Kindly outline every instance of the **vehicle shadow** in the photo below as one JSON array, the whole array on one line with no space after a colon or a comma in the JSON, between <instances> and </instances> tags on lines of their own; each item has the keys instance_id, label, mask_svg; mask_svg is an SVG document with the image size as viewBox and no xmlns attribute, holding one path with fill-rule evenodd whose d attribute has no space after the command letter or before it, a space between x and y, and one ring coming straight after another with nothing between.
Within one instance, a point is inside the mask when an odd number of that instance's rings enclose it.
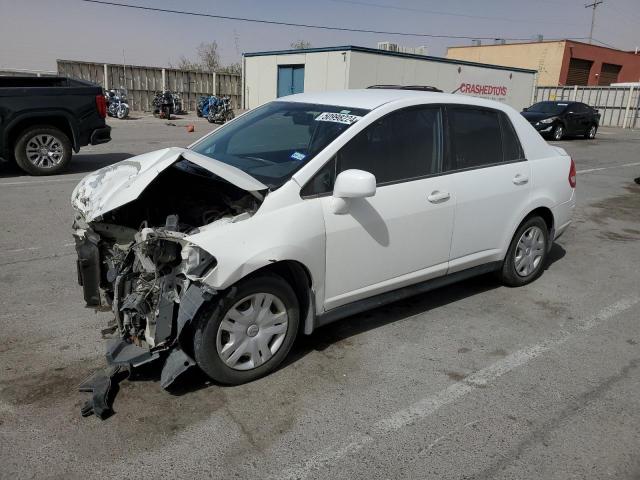
<instances>
[{"instance_id":1,"label":"vehicle shadow","mask_svg":"<svg viewBox=\"0 0 640 480\"><path fill-rule=\"evenodd\" d=\"M307 336L301 335L288 357L283 363L282 368L294 363L313 351L321 351L333 344L388 324L431 311L466 298L474 296L503 286L494 273L482 275L428 292L391 303L320 328L313 335ZM551 265L566 255L566 249L554 242L548 256L545 270L549 269Z\"/></svg>"},{"instance_id":2,"label":"vehicle shadow","mask_svg":"<svg viewBox=\"0 0 640 480\"><path fill-rule=\"evenodd\" d=\"M278 370L285 368L304 358L308 354L315 351L322 351L334 344L377 328L417 315L425 313L469 297L477 295L503 286L494 274L486 274L474 278L401 300L343 319L335 323L317 329L313 334L308 336L300 334L291 351ZM182 395L211 386L218 385L208 379L200 369L195 368L177 380L170 392L175 395ZM566 255L566 250L558 244L554 243L547 258L546 270Z\"/></svg>"},{"instance_id":3,"label":"vehicle shadow","mask_svg":"<svg viewBox=\"0 0 640 480\"><path fill-rule=\"evenodd\" d=\"M110 153L84 154L82 153L74 155L67 169L57 175L39 177L42 178L55 178L70 174L91 172L103 167L110 165L134 156L134 154L126 153ZM0 178L10 178L27 176L29 175L18 167L14 161L0 163Z\"/></svg>"}]
</instances>

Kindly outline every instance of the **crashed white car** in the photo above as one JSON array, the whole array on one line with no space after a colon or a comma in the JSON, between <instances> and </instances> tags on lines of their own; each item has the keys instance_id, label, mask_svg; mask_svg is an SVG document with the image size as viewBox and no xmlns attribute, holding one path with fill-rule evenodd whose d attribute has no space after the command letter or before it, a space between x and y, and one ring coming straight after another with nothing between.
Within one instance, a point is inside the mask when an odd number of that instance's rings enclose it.
<instances>
[{"instance_id":1,"label":"crashed white car","mask_svg":"<svg viewBox=\"0 0 640 480\"><path fill-rule=\"evenodd\" d=\"M549 146L517 111L500 103L464 96L394 89L369 89L294 95L270 102L233 120L187 148L169 148L135 157L89 174L73 191L79 280L88 306L110 308L116 318L112 326L118 337L108 345L107 358L111 363L135 366L153 360L163 361L162 384L166 386L195 363L215 381L232 384L250 381L275 369L287 355L298 333L311 334L315 328L376 306L494 270L508 286L524 285L541 275L552 243L568 226L575 203L575 165L563 150Z\"/></svg>"}]
</instances>

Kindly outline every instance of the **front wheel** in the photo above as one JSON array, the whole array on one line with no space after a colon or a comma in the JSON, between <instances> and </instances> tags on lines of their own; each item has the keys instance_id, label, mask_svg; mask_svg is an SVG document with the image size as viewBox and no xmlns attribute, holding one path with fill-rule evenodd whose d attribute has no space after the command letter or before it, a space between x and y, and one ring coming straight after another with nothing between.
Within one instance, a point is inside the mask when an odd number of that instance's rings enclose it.
<instances>
[{"instance_id":1,"label":"front wheel","mask_svg":"<svg viewBox=\"0 0 640 480\"><path fill-rule=\"evenodd\" d=\"M121 106L120 106L117 112L117 118L120 119L124 119L128 116L129 112L129 108L123 105Z\"/></svg>"},{"instance_id":2,"label":"front wheel","mask_svg":"<svg viewBox=\"0 0 640 480\"><path fill-rule=\"evenodd\" d=\"M554 140L559 141L563 138L564 134L564 130L562 125L556 125L553 130L552 132L552 136Z\"/></svg>"},{"instance_id":3,"label":"front wheel","mask_svg":"<svg viewBox=\"0 0 640 480\"><path fill-rule=\"evenodd\" d=\"M257 379L275 370L287 355L297 335L299 320L299 307L297 299L290 285L281 277L274 275L263 275L241 281L216 302L203 310L196 323L194 338L194 352L196 361L202 370L215 381L225 384L237 385Z\"/></svg>"},{"instance_id":4,"label":"front wheel","mask_svg":"<svg viewBox=\"0 0 640 480\"><path fill-rule=\"evenodd\" d=\"M514 235L499 273L500 278L504 284L514 287L525 285L532 282L542 274L548 253L549 237L548 228L545 221L540 216L534 216L523 222Z\"/></svg>"},{"instance_id":5,"label":"front wheel","mask_svg":"<svg viewBox=\"0 0 640 480\"><path fill-rule=\"evenodd\" d=\"M58 173L65 168L71 160L72 152L72 145L67 135L59 129L44 125L30 127L19 136L14 148L14 154L16 162L21 169L32 175L50 175Z\"/></svg>"}]
</instances>

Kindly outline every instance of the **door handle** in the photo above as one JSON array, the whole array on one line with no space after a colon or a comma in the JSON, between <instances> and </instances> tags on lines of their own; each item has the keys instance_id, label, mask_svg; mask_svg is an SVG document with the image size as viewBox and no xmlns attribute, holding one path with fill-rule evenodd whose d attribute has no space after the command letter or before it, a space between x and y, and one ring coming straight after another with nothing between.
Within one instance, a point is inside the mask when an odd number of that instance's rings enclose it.
<instances>
[{"instance_id":1,"label":"door handle","mask_svg":"<svg viewBox=\"0 0 640 480\"><path fill-rule=\"evenodd\" d=\"M517 174L512 180L515 185L523 185L528 183L529 179L527 176L519 174Z\"/></svg>"},{"instance_id":2,"label":"door handle","mask_svg":"<svg viewBox=\"0 0 640 480\"><path fill-rule=\"evenodd\" d=\"M436 190L431 193L427 198L429 202L434 203L440 203L446 201L450 198L450 194L447 192L443 192Z\"/></svg>"}]
</instances>

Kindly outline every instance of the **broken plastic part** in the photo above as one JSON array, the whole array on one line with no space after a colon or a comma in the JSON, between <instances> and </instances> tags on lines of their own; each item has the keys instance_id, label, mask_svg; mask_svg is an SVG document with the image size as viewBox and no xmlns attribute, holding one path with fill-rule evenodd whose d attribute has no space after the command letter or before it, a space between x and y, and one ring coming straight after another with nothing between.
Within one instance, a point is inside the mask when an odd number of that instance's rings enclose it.
<instances>
[{"instance_id":1,"label":"broken plastic part","mask_svg":"<svg viewBox=\"0 0 640 480\"><path fill-rule=\"evenodd\" d=\"M119 389L118 383L129 377L130 372L128 368L118 365L102 371L96 372L80 384L79 391L92 394L91 399L87 400L81 409L81 413L83 417L94 415L104 421L114 413L112 407L114 399Z\"/></svg>"},{"instance_id":2,"label":"broken plastic part","mask_svg":"<svg viewBox=\"0 0 640 480\"><path fill-rule=\"evenodd\" d=\"M159 358L158 352L151 353L148 349L142 348L124 339L118 338L107 340L107 350L106 354L107 362L111 365L124 365L132 367L136 367L155 360Z\"/></svg>"},{"instance_id":3,"label":"broken plastic part","mask_svg":"<svg viewBox=\"0 0 640 480\"><path fill-rule=\"evenodd\" d=\"M166 389L170 387L176 379L190 368L196 365L196 362L179 348L175 348L171 352L166 361L161 373L161 379L160 381L162 388Z\"/></svg>"}]
</instances>

